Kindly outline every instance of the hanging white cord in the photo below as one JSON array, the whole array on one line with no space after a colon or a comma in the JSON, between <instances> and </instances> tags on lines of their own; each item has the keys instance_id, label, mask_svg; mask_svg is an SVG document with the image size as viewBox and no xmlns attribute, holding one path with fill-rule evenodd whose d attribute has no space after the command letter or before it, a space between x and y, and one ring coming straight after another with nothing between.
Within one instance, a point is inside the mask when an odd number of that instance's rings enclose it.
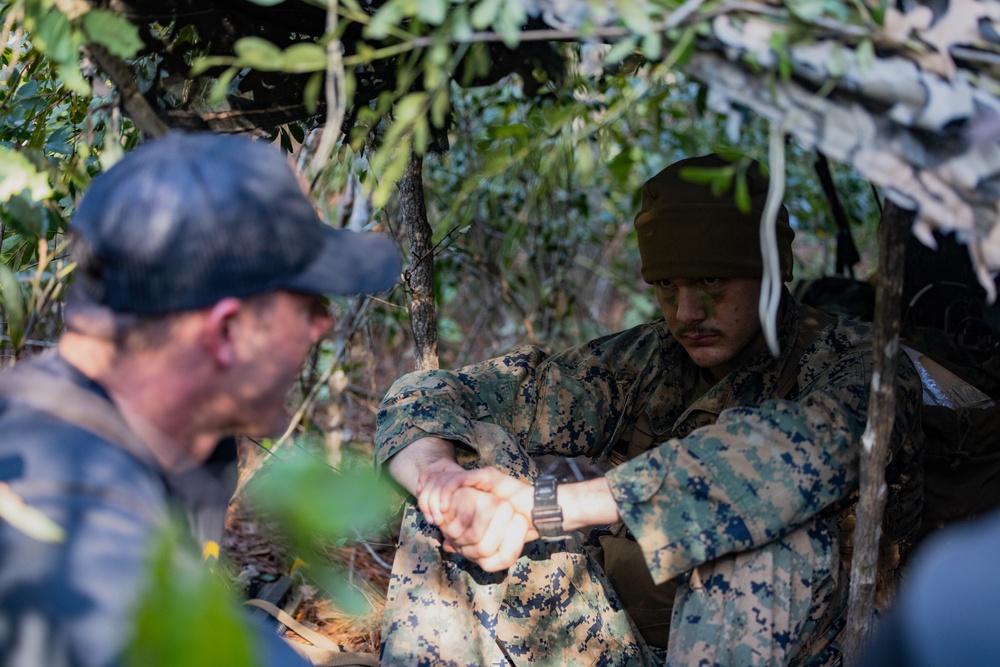
<instances>
[{"instance_id":1,"label":"hanging white cord","mask_svg":"<svg viewBox=\"0 0 1000 667\"><path fill-rule=\"evenodd\" d=\"M780 259L778 252L776 226L778 212L783 201L785 184L785 130L778 124L773 122L770 126L769 140L770 181L760 228L760 239L763 262L763 270L761 292L759 304L759 315L766 342L773 356L778 357L780 353L777 336L777 319L782 291Z\"/></svg>"}]
</instances>

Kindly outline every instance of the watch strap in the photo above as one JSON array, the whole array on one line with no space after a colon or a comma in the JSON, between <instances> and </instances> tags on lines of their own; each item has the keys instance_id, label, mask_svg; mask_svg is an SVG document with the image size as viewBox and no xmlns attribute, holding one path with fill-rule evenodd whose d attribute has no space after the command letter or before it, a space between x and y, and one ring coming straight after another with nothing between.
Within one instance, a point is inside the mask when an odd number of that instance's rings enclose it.
<instances>
[{"instance_id":1,"label":"watch strap","mask_svg":"<svg viewBox=\"0 0 1000 667\"><path fill-rule=\"evenodd\" d=\"M558 504L558 480L554 475L546 474L536 478L533 485L534 491L534 500L532 512L532 523L542 538L549 539L556 539L566 537L563 528L563 516L562 511Z\"/></svg>"}]
</instances>

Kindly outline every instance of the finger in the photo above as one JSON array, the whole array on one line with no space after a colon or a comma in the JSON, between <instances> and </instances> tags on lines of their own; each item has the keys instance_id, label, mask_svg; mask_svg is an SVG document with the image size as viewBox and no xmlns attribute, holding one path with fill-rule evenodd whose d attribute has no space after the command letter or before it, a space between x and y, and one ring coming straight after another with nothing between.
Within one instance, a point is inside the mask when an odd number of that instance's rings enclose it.
<instances>
[{"instance_id":1,"label":"finger","mask_svg":"<svg viewBox=\"0 0 1000 667\"><path fill-rule=\"evenodd\" d=\"M505 534L514 515L513 509L506 501L497 504L488 522L474 522L466 531L462 539L464 543L473 548L469 553L468 557L474 560L495 554L502 542Z\"/></svg>"},{"instance_id":2,"label":"finger","mask_svg":"<svg viewBox=\"0 0 1000 667\"><path fill-rule=\"evenodd\" d=\"M444 473L427 479L423 489L418 498L418 504L430 522L436 525L441 525L450 514L451 506L450 500L451 490L446 490L455 485L448 483L447 478L451 477L452 473Z\"/></svg>"},{"instance_id":3,"label":"finger","mask_svg":"<svg viewBox=\"0 0 1000 667\"><path fill-rule=\"evenodd\" d=\"M476 562L482 569L488 572L497 572L511 567L521 555L526 540L527 522L520 514L514 514L504 534L503 539L498 548L493 554L480 559Z\"/></svg>"},{"instance_id":4,"label":"finger","mask_svg":"<svg viewBox=\"0 0 1000 667\"><path fill-rule=\"evenodd\" d=\"M494 501L488 494L473 490L459 492L461 500L456 502L452 512L448 519L442 522L439 526L443 534L458 546L467 546L469 543L465 537L466 533L471 525L477 521L488 521L492 513Z\"/></svg>"}]
</instances>

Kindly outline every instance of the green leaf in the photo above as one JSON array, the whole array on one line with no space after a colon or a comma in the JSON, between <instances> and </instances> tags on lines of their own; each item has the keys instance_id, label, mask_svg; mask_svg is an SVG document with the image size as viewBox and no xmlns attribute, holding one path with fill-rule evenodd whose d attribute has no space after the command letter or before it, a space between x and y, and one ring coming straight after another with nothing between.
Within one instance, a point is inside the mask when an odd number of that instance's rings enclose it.
<instances>
[{"instance_id":1,"label":"green leaf","mask_svg":"<svg viewBox=\"0 0 1000 667\"><path fill-rule=\"evenodd\" d=\"M61 64L57 66L58 76L66 87L75 92L83 96L89 96L92 92L89 84L83 77L81 73L77 62L74 59L72 62Z\"/></svg>"},{"instance_id":2,"label":"green leaf","mask_svg":"<svg viewBox=\"0 0 1000 667\"><path fill-rule=\"evenodd\" d=\"M136 667L172 667L178 665L189 667L214 667L220 665L247 667L256 664L254 657L258 649L244 621L243 611L219 577L211 572L195 553L179 527L173 525L159 534L153 546L147 586L140 596L138 608L130 618L134 625L126 653L129 665Z\"/></svg>"},{"instance_id":3,"label":"green leaf","mask_svg":"<svg viewBox=\"0 0 1000 667\"><path fill-rule=\"evenodd\" d=\"M873 44L870 39L865 39L860 42L856 50L857 63L860 71L864 73L870 72L875 63L875 52Z\"/></svg>"},{"instance_id":4,"label":"green leaf","mask_svg":"<svg viewBox=\"0 0 1000 667\"><path fill-rule=\"evenodd\" d=\"M377 11L363 31L363 35L367 38L374 40L380 40L387 37L391 28L398 26L402 21L405 15L403 7L403 0L390 0Z\"/></svg>"},{"instance_id":5,"label":"green leaf","mask_svg":"<svg viewBox=\"0 0 1000 667\"><path fill-rule=\"evenodd\" d=\"M431 109L431 119L434 126L440 128L444 128L448 112L451 106L449 87L443 86L434 93Z\"/></svg>"},{"instance_id":6,"label":"green leaf","mask_svg":"<svg viewBox=\"0 0 1000 667\"><path fill-rule=\"evenodd\" d=\"M662 51L662 39L660 33L651 33L643 37L642 42L642 53L651 61L655 61L660 58Z\"/></svg>"},{"instance_id":7,"label":"green leaf","mask_svg":"<svg viewBox=\"0 0 1000 667\"><path fill-rule=\"evenodd\" d=\"M618 182L622 184L626 183L628 178L632 172L635 161L630 150L621 150L607 165L608 169Z\"/></svg>"},{"instance_id":8,"label":"green leaf","mask_svg":"<svg viewBox=\"0 0 1000 667\"><path fill-rule=\"evenodd\" d=\"M209 102L216 105L225 101L229 93L229 89L232 82L238 72L238 68L232 67L222 73L213 85L209 97Z\"/></svg>"},{"instance_id":9,"label":"green leaf","mask_svg":"<svg viewBox=\"0 0 1000 667\"><path fill-rule=\"evenodd\" d=\"M109 52L123 58L132 58L145 46L139 35L138 28L127 19L119 15L108 11L98 10L91 10L82 16L82 27L87 37L91 41L105 46Z\"/></svg>"},{"instance_id":10,"label":"green leaf","mask_svg":"<svg viewBox=\"0 0 1000 667\"><path fill-rule=\"evenodd\" d=\"M270 41L257 37L245 37L238 40L234 46L234 52L242 64L263 71L280 71L284 64L282 51Z\"/></svg>"},{"instance_id":11,"label":"green leaf","mask_svg":"<svg viewBox=\"0 0 1000 667\"><path fill-rule=\"evenodd\" d=\"M19 350L23 344L23 340L25 332L24 328L27 314L26 309L26 304L20 283L12 270L5 264L0 264L0 295L6 316L7 324L7 333L15 350Z\"/></svg>"},{"instance_id":12,"label":"green leaf","mask_svg":"<svg viewBox=\"0 0 1000 667\"><path fill-rule=\"evenodd\" d=\"M496 27L503 37L504 44L509 48L515 48L520 41L521 37L521 30L527 19L523 4L520 2L509 1L504 3L501 8L501 12L496 23Z\"/></svg>"},{"instance_id":13,"label":"green leaf","mask_svg":"<svg viewBox=\"0 0 1000 667\"><path fill-rule=\"evenodd\" d=\"M314 114L317 112L319 99L324 83L324 76L322 72L315 72L308 80L304 88L303 94L304 102L306 109L309 114Z\"/></svg>"},{"instance_id":14,"label":"green leaf","mask_svg":"<svg viewBox=\"0 0 1000 667\"><path fill-rule=\"evenodd\" d=\"M503 4L504 0L480 0L473 10L470 16L470 22L473 27L478 30L482 30L492 25L498 17Z\"/></svg>"},{"instance_id":15,"label":"green leaf","mask_svg":"<svg viewBox=\"0 0 1000 667\"><path fill-rule=\"evenodd\" d=\"M637 0L615 0L615 4L619 15L629 30L638 35L646 35L651 32L653 24L649 14L648 7L645 3L641 3Z\"/></svg>"},{"instance_id":16,"label":"green leaf","mask_svg":"<svg viewBox=\"0 0 1000 667\"><path fill-rule=\"evenodd\" d=\"M417 6L416 17L425 23L436 26L440 25L444 22L449 4L449 0L420 0Z\"/></svg>"},{"instance_id":17,"label":"green leaf","mask_svg":"<svg viewBox=\"0 0 1000 667\"><path fill-rule=\"evenodd\" d=\"M712 184L715 188L717 183L721 183L724 190L730 183L735 171L733 167L685 167L678 172L682 179L695 183L702 184Z\"/></svg>"},{"instance_id":18,"label":"green leaf","mask_svg":"<svg viewBox=\"0 0 1000 667\"><path fill-rule=\"evenodd\" d=\"M190 74L191 77L196 77L202 74L212 67L225 66L232 65L236 60L231 57L217 56L215 57L201 57L195 58L192 64Z\"/></svg>"},{"instance_id":19,"label":"green leaf","mask_svg":"<svg viewBox=\"0 0 1000 667\"><path fill-rule=\"evenodd\" d=\"M101 165L102 171L107 171L124 156L124 150L120 143L116 141L106 141L100 154L99 159Z\"/></svg>"},{"instance_id":20,"label":"green leaf","mask_svg":"<svg viewBox=\"0 0 1000 667\"><path fill-rule=\"evenodd\" d=\"M321 45L311 42L302 42L288 47L284 53L284 70L293 73L300 73L317 72L325 70L327 66L327 57L325 49Z\"/></svg>"},{"instance_id":21,"label":"green leaf","mask_svg":"<svg viewBox=\"0 0 1000 667\"><path fill-rule=\"evenodd\" d=\"M392 503L392 496L386 481L380 478L366 465L359 465L341 473L307 454L291 454L269 464L267 473L248 487L255 505L260 507L288 531L290 537L296 544L307 545L319 539L330 544L340 537L353 537L357 531L366 531L383 521ZM405 150L403 159L408 158L409 152Z\"/></svg>"},{"instance_id":22,"label":"green leaf","mask_svg":"<svg viewBox=\"0 0 1000 667\"><path fill-rule=\"evenodd\" d=\"M394 151L390 155L391 159L379 172L380 178L372 196L373 205L380 208L385 206L395 188L396 183L402 175L409 159L411 146L408 134L394 147ZM379 153L384 154L384 150Z\"/></svg>"},{"instance_id":23,"label":"green leaf","mask_svg":"<svg viewBox=\"0 0 1000 667\"><path fill-rule=\"evenodd\" d=\"M34 201L44 200L53 194L46 174L38 170L32 162L20 152L12 150L0 145L0 202L6 202L14 196L26 191Z\"/></svg>"},{"instance_id":24,"label":"green leaf","mask_svg":"<svg viewBox=\"0 0 1000 667\"><path fill-rule=\"evenodd\" d=\"M50 59L60 64L75 63L79 41L74 33L69 19L61 11L53 10L42 16L38 23L37 29L32 35L35 45L41 49Z\"/></svg>"},{"instance_id":25,"label":"green leaf","mask_svg":"<svg viewBox=\"0 0 1000 667\"><path fill-rule=\"evenodd\" d=\"M606 56L605 61L610 64L621 62L627 56L635 51L637 47L637 41L635 37L630 36L615 43Z\"/></svg>"},{"instance_id":26,"label":"green leaf","mask_svg":"<svg viewBox=\"0 0 1000 667\"><path fill-rule=\"evenodd\" d=\"M798 19L806 23L813 23L824 15L824 5L823 0L785 0L785 4L789 11Z\"/></svg>"},{"instance_id":27,"label":"green leaf","mask_svg":"<svg viewBox=\"0 0 1000 667\"><path fill-rule=\"evenodd\" d=\"M46 235L48 230L48 219L44 207L30 198L26 191L9 199L5 207L8 218L9 226L17 230L23 235L37 241L37 239Z\"/></svg>"},{"instance_id":28,"label":"green leaf","mask_svg":"<svg viewBox=\"0 0 1000 667\"><path fill-rule=\"evenodd\" d=\"M749 213L751 209L751 201L745 171L741 171L737 176L735 180L735 188L734 190L735 200L738 210L745 214Z\"/></svg>"}]
</instances>

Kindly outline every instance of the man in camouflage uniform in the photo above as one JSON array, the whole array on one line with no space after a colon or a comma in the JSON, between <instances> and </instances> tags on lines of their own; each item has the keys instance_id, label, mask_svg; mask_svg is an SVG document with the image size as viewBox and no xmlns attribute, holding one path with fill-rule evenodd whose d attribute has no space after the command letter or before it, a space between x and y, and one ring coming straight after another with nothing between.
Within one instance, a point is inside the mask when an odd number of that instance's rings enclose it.
<instances>
[{"instance_id":1,"label":"man in camouflage uniform","mask_svg":"<svg viewBox=\"0 0 1000 667\"><path fill-rule=\"evenodd\" d=\"M740 213L730 192L720 196L683 178L684 167L728 167L716 155L677 162L646 183L637 220L643 279L652 284L665 319L595 340L552 356L530 346L461 370L413 373L396 381L378 415L377 461L419 501L405 516L383 624L382 664L525 664L816 665L837 663L846 605L846 572L840 558L838 526L857 484L859 447L866 420L872 352L869 326L823 315L784 293L779 325L780 357L770 355L756 314L763 270L757 232L768 184L754 163L745 175L753 210ZM894 426L891 506L919 504L919 379L904 356L897 379L898 400ZM532 512L545 502L534 455L589 456L612 463L605 476L556 487L564 538L540 539L559 519ZM782 277L791 280L791 229L783 206L777 226ZM575 530L619 522L617 527L595 531L588 549ZM916 526L899 519L892 536L899 539Z\"/></svg>"}]
</instances>

